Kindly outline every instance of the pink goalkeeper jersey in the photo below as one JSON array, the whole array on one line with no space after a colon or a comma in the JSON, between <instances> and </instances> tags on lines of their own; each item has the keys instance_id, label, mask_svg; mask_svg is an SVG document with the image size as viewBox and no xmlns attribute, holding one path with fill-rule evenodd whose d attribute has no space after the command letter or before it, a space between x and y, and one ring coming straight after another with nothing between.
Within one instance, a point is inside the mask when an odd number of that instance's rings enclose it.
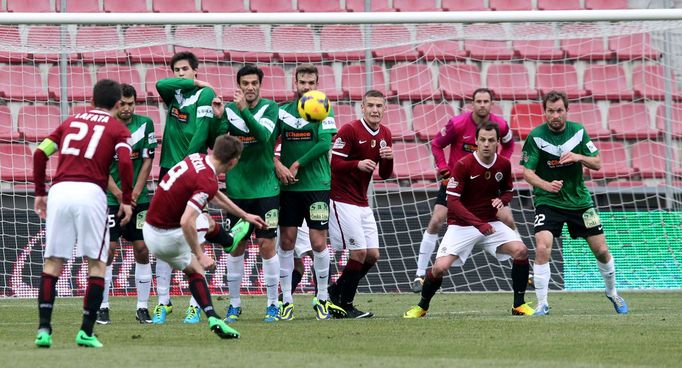
<instances>
[{"instance_id":1,"label":"pink goalkeeper jersey","mask_svg":"<svg viewBox=\"0 0 682 368\"><path fill-rule=\"evenodd\" d=\"M476 150L476 133L477 125L472 116L473 112L466 112L462 114L451 118L431 142L432 149L432 153L435 159L435 163L438 170L448 168L450 172L454 172L454 166L462 158ZM509 159L513 153L514 147L514 142L509 124L501 117L491 113L489 115L489 121L498 124L500 132L501 148L499 154L503 157ZM444 148L450 145L450 157L446 163Z\"/></svg>"}]
</instances>

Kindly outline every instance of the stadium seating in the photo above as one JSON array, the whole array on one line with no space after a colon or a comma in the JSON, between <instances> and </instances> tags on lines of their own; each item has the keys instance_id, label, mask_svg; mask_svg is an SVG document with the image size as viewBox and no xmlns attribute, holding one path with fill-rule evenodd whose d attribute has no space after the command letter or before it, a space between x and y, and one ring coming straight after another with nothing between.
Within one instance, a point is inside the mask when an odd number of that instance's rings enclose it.
<instances>
[{"instance_id":1,"label":"stadium seating","mask_svg":"<svg viewBox=\"0 0 682 368\"><path fill-rule=\"evenodd\" d=\"M472 59L477 60L493 60L497 61L504 60L511 60L514 56L514 50L508 45L507 41L487 40L491 35L505 33L504 28L498 24L476 24L465 26L464 33L476 37L481 37L481 39L466 39L464 42L464 49L468 51Z\"/></svg>"},{"instance_id":2,"label":"stadium seating","mask_svg":"<svg viewBox=\"0 0 682 368\"><path fill-rule=\"evenodd\" d=\"M154 12L165 13L186 13L197 12L196 6L194 1L163 0L152 0L152 8Z\"/></svg>"},{"instance_id":3,"label":"stadium seating","mask_svg":"<svg viewBox=\"0 0 682 368\"><path fill-rule=\"evenodd\" d=\"M322 61L322 56L320 52L315 49L315 37L312 29L306 26L279 26L272 29L271 42L275 51L279 49L290 50L296 50L296 52L276 52L278 59L284 62L307 63Z\"/></svg>"},{"instance_id":4,"label":"stadium seating","mask_svg":"<svg viewBox=\"0 0 682 368\"><path fill-rule=\"evenodd\" d=\"M439 90L433 87L433 80L429 66L425 64L396 64L390 70L390 87L393 94L397 95L400 100L417 100L436 99L440 98L440 94Z\"/></svg>"},{"instance_id":5,"label":"stadium seating","mask_svg":"<svg viewBox=\"0 0 682 368\"><path fill-rule=\"evenodd\" d=\"M671 121L672 129L672 135L674 139L682 139L682 104L676 103L671 105L672 111L672 117ZM666 105L661 104L657 107L656 114L656 128L660 130L661 132L665 132L665 115Z\"/></svg>"},{"instance_id":6,"label":"stadium seating","mask_svg":"<svg viewBox=\"0 0 682 368\"><path fill-rule=\"evenodd\" d=\"M432 11L440 11L443 9L436 6L435 0L393 0L393 6L397 11L406 12Z\"/></svg>"},{"instance_id":7,"label":"stadium seating","mask_svg":"<svg viewBox=\"0 0 682 368\"><path fill-rule=\"evenodd\" d=\"M527 137L534 128L545 122L544 115L542 108L542 104L538 103L518 103L513 106L511 112L511 127L514 134L516 136L523 140Z\"/></svg>"},{"instance_id":8,"label":"stadium seating","mask_svg":"<svg viewBox=\"0 0 682 368\"><path fill-rule=\"evenodd\" d=\"M628 9L629 7L628 0L585 0L585 8L588 9L598 10L621 9Z\"/></svg>"},{"instance_id":9,"label":"stadium seating","mask_svg":"<svg viewBox=\"0 0 682 368\"><path fill-rule=\"evenodd\" d=\"M579 87L577 73L573 64L538 64L536 70L536 87L543 95L552 90L557 90L565 92L569 99L574 99L588 96L589 92Z\"/></svg>"},{"instance_id":10,"label":"stadium seating","mask_svg":"<svg viewBox=\"0 0 682 368\"><path fill-rule=\"evenodd\" d=\"M644 179L655 178L664 178L667 171L666 168L667 147L664 143L645 140L633 143L630 150L632 159L632 166L639 171L640 176ZM676 149L672 146L671 169L677 161L676 156Z\"/></svg>"},{"instance_id":11,"label":"stadium seating","mask_svg":"<svg viewBox=\"0 0 682 368\"><path fill-rule=\"evenodd\" d=\"M586 90L590 91L595 100L601 100L605 99L614 100L633 100L636 93L628 88L625 72L620 64L612 64L610 65L591 65L587 66L584 75L584 85Z\"/></svg>"},{"instance_id":12,"label":"stadium seating","mask_svg":"<svg viewBox=\"0 0 682 368\"><path fill-rule=\"evenodd\" d=\"M33 176L32 173L33 167L32 152L28 145L15 143L8 144L0 144L0 180L5 181L23 182L32 181Z\"/></svg>"},{"instance_id":13,"label":"stadium seating","mask_svg":"<svg viewBox=\"0 0 682 368\"><path fill-rule=\"evenodd\" d=\"M99 3L101 2L98 0L66 0L66 9L62 11L61 6L61 0L55 0L56 8L58 12L89 12L94 13L101 12Z\"/></svg>"},{"instance_id":14,"label":"stadium seating","mask_svg":"<svg viewBox=\"0 0 682 368\"><path fill-rule=\"evenodd\" d=\"M88 26L79 28L76 34L76 47L87 50L87 48L95 44L100 40L104 39L111 40L115 40L111 46L114 50L90 52L80 52L80 58L87 63L123 63L127 61L127 55L124 51L120 49L118 40L119 34L116 27L98 26Z\"/></svg>"},{"instance_id":15,"label":"stadium seating","mask_svg":"<svg viewBox=\"0 0 682 368\"><path fill-rule=\"evenodd\" d=\"M581 1L579 0L564 0L560 1L552 0L537 0L537 4L538 10L582 10Z\"/></svg>"},{"instance_id":16,"label":"stadium seating","mask_svg":"<svg viewBox=\"0 0 682 368\"><path fill-rule=\"evenodd\" d=\"M328 65L317 65L318 73L318 89L325 92L328 98L332 100L336 100L340 99L344 97L344 93L337 85L334 71L332 66ZM292 72L292 78L295 83L295 76Z\"/></svg>"},{"instance_id":17,"label":"stadium seating","mask_svg":"<svg viewBox=\"0 0 682 368\"><path fill-rule=\"evenodd\" d=\"M298 0L298 10L302 12L344 12L347 10L343 8L338 0L327 1L311 0Z\"/></svg>"},{"instance_id":18,"label":"stadium seating","mask_svg":"<svg viewBox=\"0 0 682 368\"><path fill-rule=\"evenodd\" d=\"M294 12L298 10L293 8L292 7L291 1L272 0L250 0L250 7L251 11L256 12Z\"/></svg>"},{"instance_id":19,"label":"stadium seating","mask_svg":"<svg viewBox=\"0 0 682 368\"><path fill-rule=\"evenodd\" d=\"M122 12L131 13L148 12L150 11L147 6L146 1L132 0L103 0L104 4L104 8L105 12Z\"/></svg>"},{"instance_id":20,"label":"stadium seating","mask_svg":"<svg viewBox=\"0 0 682 368\"><path fill-rule=\"evenodd\" d=\"M636 34L620 36L614 36L609 38L609 48L616 53L616 57L620 60L650 59L657 60L662 53L651 46L650 34L641 34Z\"/></svg>"},{"instance_id":21,"label":"stadium seating","mask_svg":"<svg viewBox=\"0 0 682 368\"><path fill-rule=\"evenodd\" d=\"M72 104L69 113L69 115L74 115L90 111L92 108L91 104L87 103L88 104Z\"/></svg>"},{"instance_id":22,"label":"stadium seating","mask_svg":"<svg viewBox=\"0 0 682 368\"><path fill-rule=\"evenodd\" d=\"M13 126L13 122L10 110L7 105L0 105L0 142L6 142L19 140L22 137L17 128Z\"/></svg>"},{"instance_id":23,"label":"stadium seating","mask_svg":"<svg viewBox=\"0 0 682 368\"><path fill-rule=\"evenodd\" d=\"M593 103L569 103L567 120L568 120L582 124L585 128L591 139L610 139L612 135L612 130L603 127L602 122L602 115L598 106Z\"/></svg>"},{"instance_id":24,"label":"stadium seating","mask_svg":"<svg viewBox=\"0 0 682 368\"><path fill-rule=\"evenodd\" d=\"M248 12L248 10L244 8L244 3L239 1L210 0L201 0L201 11L208 13L235 13Z\"/></svg>"},{"instance_id":25,"label":"stadium seating","mask_svg":"<svg viewBox=\"0 0 682 368\"><path fill-rule=\"evenodd\" d=\"M389 0L372 0L370 7L370 11L374 12L378 12L395 11L396 9L389 6ZM365 0L346 0L346 10L354 12L365 12Z\"/></svg>"},{"instance_id":26,"label":"stadium seating","mask_svg":"<svg viewBox=\"0 0 682 368\"><path fill-rule=\"evenodd\" d=\"M425 61L464 61L469 52L463 50L461 40L442 39L437 41L420 43L417 47L417 51L422 55ZM458 33L456 27L445 25L416 25L416 36L418 40L422 40L430 38L444 38L449 34L453 35Z\"/></svg>"},{"instance_id":27,"label":"stadium seating","mask_svg":"<svg viewBox=\"0 0 682 368\"><path fill-rule=\"evenodd\" d=\"M106 65L98 69L96 75L96 80L108 78L122 83L126 83L132 85L136 91L143 91L141 79L139 72L135 67L131 67L118 65ZM137 101L143 101L145 96L138 92Z\"/></svg>"},{"instance_id":28,"label":"stadium seating","mask_svg":"<svg viewBox=\"0 0 682 368\"><path fill-rule=\"evenodd\" d=\"M435 170L431 161L431 152L426 144L418 143L406 143L398 142L393 144L394 159L395 157L394 168L394 174L398 180L411 180L415 181L422 180L436 180Z\"/></svg>"},{"instance_id":29,"label":"stadium seating","mask_svg":"<svg viewBox=\"0 0 682 368\"><path fill-rule=\"evenodd\" d=\"M235 26L231 27L223 26L223 37L222 44L227 58L232 61L239 62L271 62L273 59L273 54L269 52L256 51L254 52L248 50L266 50L266 39L263 30L258 26Z\"/></svg>"},{"instance_id":30,"label":"stadium seating","mask_svg":"<svg viewBox=\"0 0 682 368\"><path fill-rule=\"evenodd\" d=\"M175 46L175 52L186 51L190 51L194 53L200 61L213 62L218 62L224 60L225 56L223 51L218 49L218 45L214 26L178 26L174 35L174 40L183 46ZM195 47L197 44L201 45L201 48ZM199 43L197 40L201 40Z\"/></svg>"},{"instance_id":31,"label":"stadium seating","mask_svg":"<svg viewBox=\"0 0 682 368\"><path fill-rule=\"evenodd\" d=\"M442 0L441 5L442 9L448 11L486 11L491 10L490 8L485 6L483 0L469 0L465 1L459 0Z\"/></svg>"},{"instance_id":32,"label":"stadium seating","mask_svg":"<svg viewBox=\"0 0 682 368\"><path fill-rule=\"evenodd\" d=\"M208 65L201 67L198 72L201 77L200 79L204 80L214 87L216 95L221 97L226 101L231 102L233 98L235 90L237 89L236 74L234 67L227 65L222 65L208 64ZM268 78L267 74L264 78Z\"/></svg>"},{"instance_id":33,"label":"stadium seating","mask_svg":"<svg viewBox=\"0 0 682 368\"><path fill-rule=\"evenodd\" d=\"M58 62L60 57L58 52L51 52L52 48L56 49L60 43L60 37L61 31L59 26L32 26L27 28L27 32L26 47L32 50L31 54L31 58L38 62ZM66 34L67 40L67 44L70 44L70 41L67 30Z\"/></svg>"},{"instance_id":34,"label":"stadium seating","mask_svg":"<svg viewBox=\"0 0 682 368\"><path fill-rule=\"evenodd\" d=\"M448 64L440 67L438 83L446 99L459 99L470 98L473 91L481 86L481 74L477 65L473 64Z\"/></svg>"},{"instance_id":35,"label":"stadium seating","mask_svg":"<svg viewBox=\"0 0 682 368\"><path fill-rule=\"evenodd\" d=\"M160 162L162 147L161 141L162 136L158 134L155 135L157 135L157 139L159 142L155 150L155 154L152 163L152 169L150 175L150 179L155 181L159 180Z\"/></svg>"},{"instance_id":36,"label":"stadium seating","mask_svg":"<svg viewBox=\"0 0 682 368\"><path fill-rule=\"evenodd\" d=\"M20 108L18 118L18 128L28 142L37 142L41 141L49 135L61 123L59 107L46 105L25 105Z\"/></svg>"},{"instance_id":37,"label":"stadium seating","mask_svg":"<svg viewBox=\"0 0 682 368\"><path fill-rule=\"evenodd\" d=\"M557 44L556 40L552 39L543 39L539 40L514 40L512 43L515 54L518 58L530 60L560 60L564 58L564 52ZM552 34L553 30L551 26L541 25L536 25L521 24L513 26L513 34Z\"/></svg>"},{"instance_id":38,"label":"stadium seating","mask_svg":"<svg viewBox=\"0 0 682 368\"><path fill-rule=\"evenodd\" d=\"M562 39L560 42L561 48L566 52L566 56L571 59L594 61L611 59L615 53L605 47L603 38L577 38L575 39ZM565 27L564 30L570 32L570 30Z\"/></svg>"},{"instance_id":39,"label":"stadium seating","mask_svg":"<svg viewBox=\"0 0 682 368\"><path fill-rule=\"evenodd\" d=\"M638 172L630 164L630 162L627 157L626 149L623 143L606 141L595 143L596 147L598 148L602 163L602 166L600 170L592 170L584 169L587 177L595 180L602 179L614 179L619 178L630 179Z\"/></svg>"},{"instance_id":40,"label":"stadium seating","mask_svg":"<svg viewBox=\"0 0 682 368\"><path fill-rule=\"evenodd\" d=\"M273 66L262 66L261 69L268 78L264 78L261 88L260 95L265 98L271 99L280 102L290 99L294 96L293 87L286 78L284 70L281 66L271 65Z\"/></svg>"},{"instance_id":41,"label":"stadium seating","mask_svg":"<svg viewBox=\"0 0 682 368\"><path fill-rule=\"evenodd\" d=\"M531 88L527 71L523 64L491 64L487 71L487 84L488 88L492 89L497 97L503 99L523 100L526 99L535 99L539 96L537 90Z\"/></svg>"},{"instance_id":42,"label":"stadium seating","mask_svg":"<svg viewBox=\"0 0 682 368\"><path fill-rule=\"evenodd\" d=\"M68 100L73 102L75 101L86 102L90 101L92 94L93 82L91 72L88 67L76 66L67 66L66 69L67 86L66 91ZM50 97L58 101L62 99L60 66L56 65L51 67L48 72L48 80L47 84Z\"/></svg>"},{"instance_id":43,"label":"stadium seating","mask_svg":"<svg viewBox=\"0 0 682 368\"><path fill-rule=\"evenodd\" d=\"M366 91L371 88L366 88L366 77L365 73L366 69L366 64L357 64L355 65L347 65L343 67L341 76L342 80L342 89L345 95L351 99L356 100L361 99ZM372 66L372 84L371 89L379 90L385 94L390 95L389 91L386 86L383 70L381 66L374 64Z\"/></svg>"},{"instance_id":44,"label":"stadium seating","mask_svg":"<svg viewBox=\"0 0 682 368\"><path fill-rule=\"evenodd\" d=\"M21 49L21 39L18 27L6 26L0 26L0 34L3 38L5 47L16 49ZM0 51L0 63L19 63L27 61L29 55L25 52L4 51Z\"/></svg>"},{"instance_id":45,"label":"stadium seating","mask_svg":"<svg viewBox=\"0 0 682 368\"><path fill-rule=\"evenodd\" d=\"M146 69L145 74L145 92L137 91L139 95L144 94L146 98L149 98L154 101L159 101L160 97L156 88L156 82L161 79L171 77L173 77L173 74L169 67L164 66L162 67L155 67Z\"/></svg>"},{"instance_id":46,"label":"stadium seating","mask_svg":"<svg viewBox=\"0 0 682 368\"><path fill-rule=\"evenodd\" d=\"M533 10L531 0L489 0L489 5L491 9L499 11L522 11Z\"/></svg>"},{"instance_id":47,"label":"stadium seating","mask_svg":"<svg viewBox=\"0 0 682 368\"><path fill-rule=\"evenodd\" d=\"M413 45L381 47L386 44L405 42L411 39L410 31L403 25L372 25L371 46L372 54L375 59L379 59L383 62L391 62L414 61L418 60L419 54Z\"/></svg>"},{"instance_id":48,"label":"stadium seating","mask_svg":"<svg viewBox=\"0 0 682 368\"><path fill-rule=\"evenodd\" d=\"M401 140L406 141L414 141L416 137L415 132L409 128L406 112L402 106L398 104L387 104L385 110L382 124L386 125L391 131L392 139L395 141Z\"/></svg>"},{"instance_id":49,"label":"stadium seating","mask_svg":"<svg viewBox=\"0 0 682 368\"><path fill-rule=\"evenodd\" d=\"M173 53L169 49L167 45L167 37L164 27L152 26L130 26L124 32L124 44L131 62L136 63L166 63L171 60ZM140 43L144 40L146 42L158 42L159 45L146 46L140 47L131 47L136 43Z\"/></svg>"},{"instance_id":50,"label":"stadium seating","mask_svg":"<svg viewBox=\"0 0 682 368\"><path fill-rule=\"evenodd\" d=\"M11 101L48 101L48 94L46 90L43 86L40 72L37 67L28 65L6 65L0 67L0 96Z\"/></svg>"},{"instance_id":51,"label":"stadium seating","mask_svg":"<svg viewBox=\"0 0 682 368\"><path fill-rule=\"evenodd\" d=\"M325 50L331 50L323 52L324 58L341 61L352 61L365 59L365 55L362 32L360 26L336 24L324 25L320 33L320 49ZM339 33L350 37L347 39L342 39L338 37ZM353 51L338 51L340 50L355 50Z\"/></svg>"},{"instance_id":52,"label":"stadium seating","mask_svg":"<svg viewBox=\"0 0 682 368\"><path fill-rule=\"evenodd\" d=\"M53 6L51 0L33 0L29 1L23 0L6 0L7 10L9 12L55 12L55 6Z\"/></svg>"},{"instance_id":53,"label":"stadium seating","mask_svg":"<svg viewBox=\"0 0 682 368\"><path fill-rule=\"evenodd\" d=\"M444 103L440 104L428 103L413 105L412 114L413 129L416 133L419 139L425 141L430 141L435 137L441 128L445 126L448 120L455 115L454 109L448 104Z\"/></svg>"},{"instance_id":54,"label":"stadium seating","mask_svg":"<svg viewBox=\"0 0 682 368\"><path fill-rule=\"evenodd\" d=\"M355 107L351 104L347 104L335 103L333 105L335 122L338 130L344 125L352 121L361 118L355 111Z\"/></svg>"},{"instance_id":55,"label":"stadium seating","mask_svg":"<svg viewBox=\"0 0 682 368\"><path fill-rule=\"evenodd\" d=\"M657 139L660 133L657 129L651 127L651 120L645 104L641 103L616 103L609 106L607 119L609 127L614 133L614 138L619 139L639 140L644 139Z\"/></svg>"},{"instance_id":56,"label":"stadium seating","mask_svg":"<svg viewBox=\"0 0 682 368\"><path fill-rule=\"evenodd\" d=\"M135 110L135 114L140 115L146 116L152 119L154 125L154 129L157 141L161 142L163 135L165 126L161 115L161 111L158 106L154 105L136 105ZM160 154L160 151L156 151L156 154Z\"/></svg>"},{"instance_id":57,"label":"stadium seating","mask_svg":"<svg viewBox=\"0 0 682 368\"><path fill-rule=\"evenodd\" d=\"M639 95L647 99L658 100L663 100L666 94L665 77L665 70L663 65L655 64L657 65L635 65L632 72L632 78L633 90ZM682 99L682 94L676 86L675 75L674 70L671 73L671 94L674 100L678 100Z\"/></svg>"},{"instance_id":58,"label":"stadium seating","mask_svg":"<svg viewBox=\"0 0 682 368\"><path fill-rule=\"evenodd\" d=\"M517 142L517 143L511 157L510 156L510 160L512 167L512 176L515 180L519 180L523 179L523 175L524 167L520 164L522 155L523 142ZM515 187L516 189L516 184Z\"/></svg>"}]
</instances>

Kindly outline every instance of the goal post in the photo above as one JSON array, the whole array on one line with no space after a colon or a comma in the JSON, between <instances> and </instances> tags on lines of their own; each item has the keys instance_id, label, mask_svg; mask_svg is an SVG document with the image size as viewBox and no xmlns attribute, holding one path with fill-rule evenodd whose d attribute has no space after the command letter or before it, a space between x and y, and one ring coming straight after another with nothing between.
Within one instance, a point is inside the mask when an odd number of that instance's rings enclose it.
<instances>
[{"instance_id":1,"label":"goal post","mask_svg":"<svg viewBox=\"0 0 682 368\"><path fill-rule=\"evenodd\" d=\"M619 289L681 289L679 256L682 252L681 204L682 154L682 65L678 56L682 50L682 10L676 9L658 10L431 13L123 14L0 14L0 296L36 296L44 246L44 225L33 212L32 154L39 142L69 114L87 109L93 84L99 79L108 78L131 84L137 89L137 113L152 117L161 146L166 111L154 87L157 80L172 75L169 64L173 52L192 50L200 59L198 78L210 82L224 99L230 100L236 85L236 71L246 63L254 63L266 71L260 96L282 102L294 97L293 70L300 63L312 63L319 68L319 86L333 102L337 127L359 117L361 96L372 87L388 95L385 119L394 136L395 167L392 179L373 181L369 195L379 227L381 260L360 287L360 292L406 292L415 274L419 244L430 217L438 188L430 143L451 116L468 110L472 91L479 87L491 88L497 97L492 111L510 122L516 143L512 160L516 191L512 209L524 241L534 255L532 194L519 165L521 147L530 130L543 122L541 95L553 89L566 91L570 98L569 119L583 123L604 158L602 171L584 173L603 221L608 243L617 263ZM567 238L553 247L551 289L589 290L603 288L594 259L584 241ZM477 250L462 268L452 268L443 283L444 291L511 291L510 267ZM125 242L114 262L114 294L134 294L132 247ZM87 267L78 259L69 262L58 286L59 295L83 294ZM249 248L243 293L260 293L264 290L257 245ZM209 284L216 293L227 293L225 253L209 247L219 266L208 274ZM181 273L175 273L173 293L189 293ZM336 278L348 256L338 252L334 258ZM158 179L158 159L152 171L151 189ZM305 291L313 290L309 275L301 281ZM52 157L48 177L54 174L57 158Z\"/></svg>"}]
</instances>

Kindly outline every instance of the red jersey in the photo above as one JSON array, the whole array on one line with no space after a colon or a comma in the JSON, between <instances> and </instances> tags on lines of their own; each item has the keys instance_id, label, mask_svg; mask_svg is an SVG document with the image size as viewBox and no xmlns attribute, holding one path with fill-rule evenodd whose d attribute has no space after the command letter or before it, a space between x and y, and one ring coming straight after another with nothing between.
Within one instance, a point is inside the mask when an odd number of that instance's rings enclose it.
<instances>
[{"instance_id":1,"label":"red jersey","mask_svg":"<svg viewBox=\"0 0 682 368\"><path fill-rule=\"evenodd\" d=\"M130 151L130 132L126 125L111 116L109 112L95 109L86 112L77 114L68 118L47 137L59 147L59 160L53 183L69 181L84 182L90 182L99 186L106 191L109 175L109 170L117 150L123 148ZM36 179L36 192L41 185L44 189L44 176L41 184ZM130 156L129 151L125 156ZM132 183L132 171L130 180Z\"/></svg>"},{"instance_id":2,"label":"red jersey","mask_svg":"<svg viewBox=\"0 0 682 368\"><path fill-rule=\"evenodd\" d=\"M378 130L374 131L361 119L353 121L342 126L338 132L332 148L332 155L331 168L332 174L330 200L366 207L368 206L367 190L373 174L358 169L357 165L360 160L370 159L379 164L379 174L382 179L389 178L393 170L393 160L380 159L379 150L383 147L392 147L391 131L385 126L380 124Z\"/></svg>"},{"instance_id":3,"label":"red jersey","mask_svg":"<svg viewBox=\"0 0 682 368\"><path fill-rule=\"evenodd\" d=\"M155 227L163 229L172 229L180 227L180 220L187 206L191 206L200 212L215 195L218 190L218 181L215 169L205 154L195 153L188 156L171 168L163 178L153 196L146 218L146 222Z\"/></svg>"},{"instance_id":4,"label":"red jersey","mask_svg":"<svg viewBox=\"0 0 682 368\"><path fill-rule=\"evenodd\" d=\"M456 163L453 174L447 185L448 219L448 224L454 224L462 226L478 226L491 221L496 221L497 209L492 206L492 200L499 197L505 205L511 201L513 194L513 185L511 173L511 164L509 160L496 154L492 163L487 165L480 162L477 152L465 157Z\"/></svg>"}]
</instances>

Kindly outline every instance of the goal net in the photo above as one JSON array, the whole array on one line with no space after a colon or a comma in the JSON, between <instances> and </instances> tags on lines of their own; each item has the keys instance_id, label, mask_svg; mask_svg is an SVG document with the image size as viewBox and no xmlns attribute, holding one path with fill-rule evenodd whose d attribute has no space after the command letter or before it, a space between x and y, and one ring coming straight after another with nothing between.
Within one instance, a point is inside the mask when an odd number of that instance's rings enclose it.
<instances>
[{"instance_id":1,"label":"goal net","mask_svg":"<svg viewBox=\"0 0 682 368\"><path fill-rule=\"evenodd\" d=\"M174 52L190 50L200 58L198 78L215 85L217 94L230 101L236 87L235 72L246 63L256 63L265 73L260 96L282 102L294 97L292 70L300 63L312 63L319 69L319 87L332 99L337 128L360 116L361 95L370 88L381 90L389 97L384 122L393 132L395 163L393 179L373 181L369 196L379 225L381 260L360 287L361 292L406 292L415 274L420 241L428 223L438 189L430 142L451 117L469 109L471 92L478 87L490 87L497 97L492 112L510 122L516 143L512 160L516 194L512 206L517 224L533 258L533 208L530 188L523 180L519 160L522 144L532 128L544 122L540 97L553 88L569 94L569 119L583 124L601 152L603 169L584 173L602 218L607 240L617 265L619 289L682 288L680 191L682 122L681 85L682 23L675 21L584 22L554 22L532 23L474 23L270 25L120 25L102 26L41 24L0 26L0 293L5 296L36 296L44 246L44 223L33 213L32 154L38 143L68 115L87 109L93 83L104 77L133 85L137 91L136 113L152 117L161 146L166 112L155 88L155 81L172 75L169 61ZM553 289L577 290L603 288L594 258L583 241L566 237L554 245L551 264ZM462 268L452 268L443 285L445 291L484 291L511 290L510 263L500 263L478 249ZM125 241L114 262L114 293L134 293L134 259L131 247ZM86 268L79 258L68 263L58 286L60 296L84 293ZM243 292L260 293L264 288L257 246L249 247ZM219 264L208 276L210 286L218 293L227 292L225 253L208 247ZM175 273L172 292L189 293L181 273ZM333 268L340 272L347 254L336 253ZM154 165L150 187L158 180L158 158ZM312 291L312 278L307 273L301 285ZM57 158L50 159L49 176L54 174Z\"/></svg>"}]
</instances>

